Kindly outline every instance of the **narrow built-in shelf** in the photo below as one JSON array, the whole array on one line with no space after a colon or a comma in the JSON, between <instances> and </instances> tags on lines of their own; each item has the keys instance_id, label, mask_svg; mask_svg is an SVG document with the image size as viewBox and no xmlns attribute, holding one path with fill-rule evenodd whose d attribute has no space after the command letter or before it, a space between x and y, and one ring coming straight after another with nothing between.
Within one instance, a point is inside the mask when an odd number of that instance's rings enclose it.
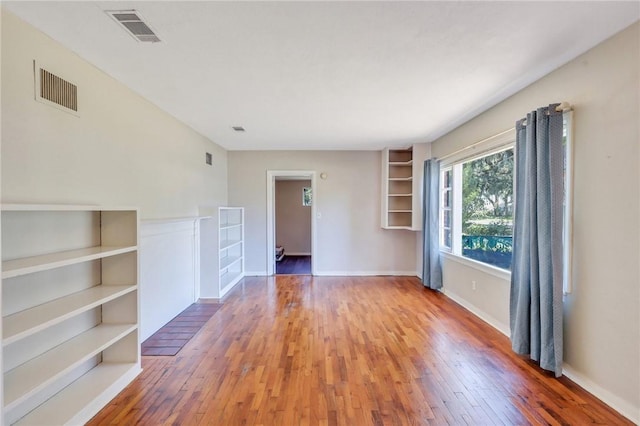
<instances>
[{"instance_id":1,"label":"narrow built-in shelf","mask_svg":"<svg viewBox=\"0 0 640 426\"><path fill-rule=\"evenodd\" d=\"M410 166L413 164L413 160L408 160L410 161L402 162L388 162L389 166Z\"/></svg>"},{"instance_id":2,"label":"narrow built-in shelf","mask_svg":"<svg viewBox=\"0 0 640 426\"><path fill-rule=\"evenodd\" d=\"M225 229L229 229L237 227L241 227L243 225L240 223L233 223L229 224L221 224L220 227L221 230Z\"/></svg>"},{"instance_id":3,"label":"narrow built-in shelf","mask_svg":"<svg viewBox=\"0 0 640 426\"><path fill-rule=\"evenodd\" d=\"M94 404L96 400L104 398L104 392L109 388L111 394L117 393L119 386L113 386L121 382L128 383L141 371L138 363L101 363L68 386L17 422L15 425L64 424L81 424L89 420L84 416L83 409ZM112 395L106 395L110 399Z\"/></svg>"},{"instance_id":4,"label":"narrow built-in shelf","mask_svg":"<svg viewBox=\"0 0 640 426\"><path fill-rule=\"evenodd\" d=\"M392 181L412 181L412 177L398 177L394 178L390 178L387 180Z\"/></svg>"},{"instance_id":5,"label":"narrow built-in shelf","mask_svg":"<svg viewBox=\"0 0 640 426\"><path fill-rule=\"evenodd\" d=\"M220 273L223 273L223 270L227 268L238 261L242 259L242 256L237 255L239 256L227 256L221 259L220 260Z\"/></svg>"},{"instance_id":6,"label":"narrow built-in shelf","mask_svg":"<svg viewBox=\"0 0 640 426\"><path fill-rule=\"evenodd\" d=\"M220 242L220 250L223 250L234 246L235 245L242 243L242 240L225 240Z\"/></svg>"},{"instance_id":7,"label":"narrow built-in shelf","mask_svg":"<svg viewBox=\"0 0 640 426\"><path fill-rule=\"evenodd\" d=\"M411 194L393 194L391 193L387 195L390 197L410 197L413 195Z\"/></svg>"},{"instance_id":8,"label":"narrow built-in shelf","mask_svg":"<svg viewBox=\"0 0 640 426\"><path fill-rule=\"evenodd\" d=\"M92 328L11 370L4 374L4 396L5 410L8 411L30 398L55 380L64 375L83 362L90 359L122 338L137 328L137 324L103 324Z\"/></svg>"},{"instance_id":9,"label":"narrow built-in shelf","mask_svg":"<svg viewBox=\"0 0 640 426\"><path fill-rule=\"evenodd\" d=\"M227 271L227 272L221 275L220 279L221 285L220 283L221 290L223 290L239 279L241 272L235 273L234 273Z\"/></svg>"},{"instance_id":10,"label":"narrow built-in shelf","mask_svg":"<svg viewBox=\"0 0 640 426\"><path fill-rule=\"evenodd\" d=\"M10 278L65 266L108 257L130 252L137 250L137 246L113 247L98 246L94 247L66 251L30 257L16 259L2 262L2 279Z\"/></svg>"},{"instance_id":11,"label":"narrow built-in shelf","mask_svg":"<svg viewBox=\"0 0 640 426\"><path fill-rule=\"evenodd\" d=\"M412 213L412 210L388 210L389 213Z\"/></svg>"},{"instance_id":12,"label":"narrow built-in shelf","mask_svg":"<svg viewBox=\"0 0 640 426\"><path fill-rule=\"evenodd\" d=\"M32 308L17 312L3 318L3 346L7 345L65 320L115 299L137 289L135 285L126 285L116 286L100 285L59 298Z\"/></svg>"}]
</instances>

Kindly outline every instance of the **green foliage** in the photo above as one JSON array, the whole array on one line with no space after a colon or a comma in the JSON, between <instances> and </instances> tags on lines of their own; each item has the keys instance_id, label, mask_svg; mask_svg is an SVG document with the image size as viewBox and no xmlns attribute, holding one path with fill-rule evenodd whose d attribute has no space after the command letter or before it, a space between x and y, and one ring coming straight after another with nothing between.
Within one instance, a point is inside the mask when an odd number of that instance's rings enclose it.
<instances>
[{"instance_id":1,"label":"green foliage","mask_svg":"<svg viewBox=\"0 0 640 426\"><path fill-rule=\"evenodd\" d=\"M463 164L463 181L462 230L465 235L512 235L511 224L513 212L513 183L514 153L513 148Z\"/></svg>"}]
</instances>

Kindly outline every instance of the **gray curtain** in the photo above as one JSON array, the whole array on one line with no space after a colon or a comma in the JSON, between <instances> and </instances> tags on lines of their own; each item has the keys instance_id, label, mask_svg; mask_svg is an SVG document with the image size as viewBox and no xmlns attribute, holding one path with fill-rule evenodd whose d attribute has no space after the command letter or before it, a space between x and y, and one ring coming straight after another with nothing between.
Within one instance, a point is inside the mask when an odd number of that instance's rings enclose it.
<instances>
[{"instance_id":1,"label":"gray curtain","mask_svg":"<svg viewBox=\"0 0 640 426\"><path fill-rule=\"evenodd\" d=\"M516 188L510 306L510 320L512 349L518 354L527 355L544 369L554 372L557 378L562 374L563 343L562 324L563 259L562 240L564 183L563 173L563 121L561 112L557 112L555 104L530 113L516 124Z\"/></svg>"},{"instance_id":2,"label":"gray curtain","mask_svg":"<svg viewBox=\"0 0 640 426\"><path fill-rule=\"evenodd\" d=\"M431 159L424 161L423 199L423 258L422 281L425 287L432 289L440 289L442 286L442 273L440 260L439 237L439 211L440 189L440 162L436 159Z\"/></svg>"}]
</instances>

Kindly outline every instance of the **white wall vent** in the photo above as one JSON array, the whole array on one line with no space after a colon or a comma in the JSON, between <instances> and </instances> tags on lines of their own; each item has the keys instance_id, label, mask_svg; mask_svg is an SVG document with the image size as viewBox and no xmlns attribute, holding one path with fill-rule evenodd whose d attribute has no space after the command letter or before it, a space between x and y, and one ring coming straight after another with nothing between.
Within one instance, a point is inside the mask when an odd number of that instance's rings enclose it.
<instances>
[{"instance_id":1,"label":"white wall vent","mask_svg":"<svg viewBox=\"0 0 640 426\"><path fill-rule=\"evenodd\" d=\"M161 41L155 33L143 19L138 11L134 10L107 10L106 12L131 35L137 40L143 42L151 42L153 43Z\"/></svg>"},{"instance_id":2,"label":"white wall vent","mask_svg":"<svg viewBox=\"0 0 640 426\"><path fill-rule=\"evenodd\" d=\"M43 68L34 60L34 70L35 100L44 103L75 115L78 115L78 86L66 80Z\"/></svg>"}]
</instances>

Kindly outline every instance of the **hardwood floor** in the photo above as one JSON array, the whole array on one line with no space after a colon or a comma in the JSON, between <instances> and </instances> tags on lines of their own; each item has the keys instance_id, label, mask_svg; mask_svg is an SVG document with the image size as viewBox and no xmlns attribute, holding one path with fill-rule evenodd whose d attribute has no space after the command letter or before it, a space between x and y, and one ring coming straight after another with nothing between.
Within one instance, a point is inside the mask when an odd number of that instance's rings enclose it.
<instances>
[{"instance_id":1,"label":"hardwood floor","mask_svg":"<svg viewBox=\"0 0 640 426\"><path fill-rule=\"evenodd\" d=\"M566 378L557 380L511 352L507 338L441 294L423 289L417 279L400 277L336 277L278 276L245 278L227 299L221 309L176 357L143 357L143 373L91 421L89 425L161 425L447 425L576 425L597 424L620 425L632 424Z\"/></svg>"}]
</instances>

